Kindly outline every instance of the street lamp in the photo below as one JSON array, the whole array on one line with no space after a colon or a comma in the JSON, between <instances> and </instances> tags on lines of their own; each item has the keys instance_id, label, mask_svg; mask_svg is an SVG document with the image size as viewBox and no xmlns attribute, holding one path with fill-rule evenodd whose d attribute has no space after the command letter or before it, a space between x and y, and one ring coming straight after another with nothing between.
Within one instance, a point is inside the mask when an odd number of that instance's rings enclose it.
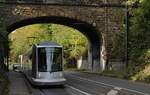
<instances>
[{"instance_id":1,"label":"street lamp","mask_svg":"<svg viewBox=\"0 0 150 95\"><path fill-rule=\"evenodd\" d=\"M129 37L128 39L129 31L129 15L128 6L127 2L128 0L126 2L126 23L125 21L126 25L126 68L128 68L128 43Z\"/></svg>"}]
</instances>

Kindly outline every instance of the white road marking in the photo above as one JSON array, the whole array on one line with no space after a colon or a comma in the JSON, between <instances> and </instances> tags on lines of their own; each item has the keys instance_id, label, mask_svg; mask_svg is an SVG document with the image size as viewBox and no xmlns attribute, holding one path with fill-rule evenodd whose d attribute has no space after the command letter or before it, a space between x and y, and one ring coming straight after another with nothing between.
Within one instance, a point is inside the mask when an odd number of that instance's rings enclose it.
<instances>
[{"instance_id":1,"label":"white road marking","mask_svg":"<svg viewBox=\"0 0 150 95\"><path fill-rule=\"evenodd\" d=\"M99 84L95 84L97 85L104 88L110 88L108 86ZM81 79L77 78L79 79L75 78L73 79L76 80L83 82L81 81L83 81L85 80Z\"/></svg>"},{"instance_id":2,"label":"white road marking","mask_svg":"<svg viewBox=\"0 0 150 95\"><path fill-rule=\"evenodd\" d=\"M83 80L96 83L99 84L100 84L112 87L115 88L113 87L117 88L115 87L121 88L125 90L126 90L137 93L145 95L150 95L150 94L138 91L126 88L120 87L114 85L108 84L101 82L96 81L84 78L74 75L70 75L73 76L81 80Z\"/></svg>"},{"instance_id":3,"label":"white road marking","mask_svg":"<svg viewBox=\"0 0 150 95\"><path fill-rule=\"evenodd\" d=\"M108 92L107 95L117 95L118 93L118 91L114 90L112 90Z\"/></svg>"},{"instance_id":4,"label":"white road marking","mask_svg":"<svg viewBox=\"0 0 150 95\"><path fill-rule=\"evenodd\" d=\"M115 90L121 90L123 88L118 87L114 87Z\"/></svg>"},{"instance_id":5,"label":"white road marking","mask_svg":"<svg viewBox=\"0 0 150 95\"><path fill-rule=\"evenodd\" d=\"M69 85L65 85L65 86L77 91L83 94L88 95L92 95L92 94L82 91Z\"/></svg>"},{"instance_id":6,"label":"white road marking","mask_svg":"<svg viewBox=\"0 0 150 95\"><path fill-rule=\"evenodd\" d=\"M117 95L119 90L123 89L119 87L115 87L106 94L108 95Z\"/></svg>"}]
</instances>

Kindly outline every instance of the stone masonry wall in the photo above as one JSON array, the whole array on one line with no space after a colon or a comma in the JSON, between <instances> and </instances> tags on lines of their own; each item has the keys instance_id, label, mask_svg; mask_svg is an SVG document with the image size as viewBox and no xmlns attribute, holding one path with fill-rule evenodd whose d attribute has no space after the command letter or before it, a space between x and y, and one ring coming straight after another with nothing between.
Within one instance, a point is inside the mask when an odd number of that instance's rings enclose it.
<instances>
[{"instance_id":1,"label":"stone masonry wall","mask_svg":"<svg viewBox=\"0 0 150 95\"><path fill-rule=\"evenodd\" d=\"M25 19L38 17L45 16L55 16L71 18L86 22L92 25L98 30L96 31L99 35L103 37L103 41L105 45L107 48L108 54L111 50L113 41L115 33L117 33L123 31L123 22L125 14L125 12L124 8L113 7L109 7L87 6L81 6L71 5L73 6L61 5L62 6L50 4L46 5L34 4L0 4L0 27L0 32L6 32L6 36L8 34L6 30L7 26L8 26L16 22L18 22ZM117 1L113 2L110 0L106 1L111 4L110 2L112 2L112 4L121 4L123 3L119 1L121 0L115 0ZM105 3L104 0L101 1L96 4L101 3ZM45 2L48 2L48 0L45 0ZM90 2L90 0L87 0L87 2ZM23 3L23 0L19 0L22 1ZM101 48L101 46L98 47Z\"/></svg>"}]
</instances>

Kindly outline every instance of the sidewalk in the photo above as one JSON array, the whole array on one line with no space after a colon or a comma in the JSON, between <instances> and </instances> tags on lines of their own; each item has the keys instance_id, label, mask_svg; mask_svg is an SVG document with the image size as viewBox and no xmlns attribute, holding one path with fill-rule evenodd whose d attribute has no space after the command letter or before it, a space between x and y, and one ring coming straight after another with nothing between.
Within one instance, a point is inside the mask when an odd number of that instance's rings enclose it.
<instances>
[{"instance_id":1,"label":"sidewalk","mask_svg":"<svg viewBox=\"0 0 150 95\"><path fill-rule=\"evenodd\" d=\"M24 77L21 73L12 71L11 70L8 74L9 79L10 81L9 94L10 95L31 95L28 90L28 86L27 88L24 78Z\"/></svg>"}]
</instances>

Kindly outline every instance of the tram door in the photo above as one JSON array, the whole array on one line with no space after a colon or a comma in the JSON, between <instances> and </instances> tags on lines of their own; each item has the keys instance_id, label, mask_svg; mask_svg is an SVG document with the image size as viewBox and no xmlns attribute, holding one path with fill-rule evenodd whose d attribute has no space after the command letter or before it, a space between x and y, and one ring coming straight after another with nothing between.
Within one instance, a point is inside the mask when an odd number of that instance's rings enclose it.
<instances>
[{"instance_id":1,"label":"tram door","mask_svg":"<svg viewBox=\"0 0 150 95\"><path fill-rule=\"evenodd\" d=\"M32 74L33 78L36 78L37 72L37 66L36 62L37 64L36 53L36 47L35 44L32 48Z\"/></svg>"}]
</instances>

